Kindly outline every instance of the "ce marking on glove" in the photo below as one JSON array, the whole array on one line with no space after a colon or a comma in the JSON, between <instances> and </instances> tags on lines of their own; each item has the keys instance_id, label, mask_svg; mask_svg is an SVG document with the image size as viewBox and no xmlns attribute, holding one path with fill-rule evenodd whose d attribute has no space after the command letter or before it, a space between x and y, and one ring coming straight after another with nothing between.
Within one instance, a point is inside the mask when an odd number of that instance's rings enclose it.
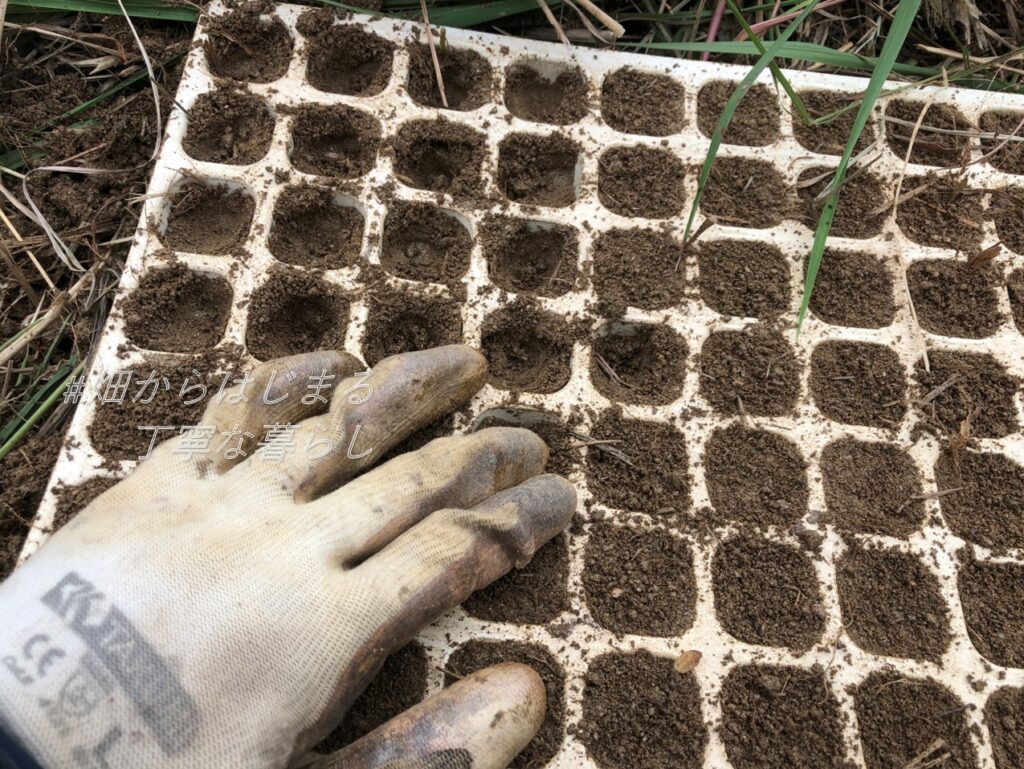
<instances>
[{"instance_id":1,"label":"ce marking on glove","mask_svg":"<svg viewBox=\"0 0 1024 769\"><path fill-rule=\"evenodd\" d=\"M3 657L0 662L14 677L21 684L27 686L45 677L50 667L60 659L66 656L66 652L58 646L52 643L48 635L40 633L32 636L23 645L19 655L8 655Z\"/></svg>"}]
</instances>

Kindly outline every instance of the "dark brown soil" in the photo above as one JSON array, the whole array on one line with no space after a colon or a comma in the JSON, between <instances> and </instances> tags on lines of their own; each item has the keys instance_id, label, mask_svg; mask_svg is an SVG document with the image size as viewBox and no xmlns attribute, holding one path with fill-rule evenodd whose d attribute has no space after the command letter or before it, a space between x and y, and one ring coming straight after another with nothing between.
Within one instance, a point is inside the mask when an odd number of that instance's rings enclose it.
<instances>
[{"instance_id":1,"label":"dark brown soil","mask_svg":"<svg viewBox=\"0 0 1024 769\"><path fill-rule=\"evenodd\" d=\"M569 601L567 589L568 567L568 557L566 537L560 536L550 541L538 550L529 564L521 568L516 568L490 585L474 593L462 604L467 613L481 620L522 624L544 624L552 621L569 608Z\"/></svg>"},{"instance_id":2,"label":"dark brown soil","mask_svg":"<svg viewBox=\"0 0 1024 769\"><path fill-rule=\"evenodd\" d=\"M789 413L795 408L799 393L800 367L791 348L780 333L766 326L755 325L743 331L719 331L711 333L702 346L700 357L700 389L702 394L716 410L729 414L748 414L762 416L781 416Z\"/></svg>"},{"instance_id":3,"label":"dark brown soil","mask_svg":"<svg viewBox=\"0 0 1024 769\"><path fill-rule=\"evenodd\" d=\"M471 50L455 48L447 45L437 51L447 102L447 109L465 111L477 109L490 100L493 84L493 73L490 64L479 54ZM417 43L409 46L409 71L408 94L415 102L428 107L443 108L429 45Z\"/></svg>"},{"instance_id":4,"label":"dark brown soil","mask_svg":"<svg viewBox=\"0 0 1024 769\"><path fill-rule=\"evenodd\" d=\"M370 96L380 93L386 86L392 73L393 44L355 25L335 25L327 28L312 41L309 50L306 73L309 81L315 88L326 92L362 96Z\"/></svg>"},{"instance_id":5,"label":"dark brown soil","mask_svg":"<svg viewBox=\"0 0 1024 769\"><path fill-rule=\"evenodd\" d=\"M852 104L853 108L819 125L805 126L797 113L793 117L793 128L796 140L807 149L813 152L832 155L842 155L850 135L862 95L846 95L830 91L803 91L798 94L809 115L815 119L827 116ZM875 140L875 131L870 121L862 131L855 148L855 152L860 152Z\"/></svg>"},{"instance_id":6,"label":"dark brown soil","mask_svg":"<svg viewBox=\"0 0 1024 769\"><path fill-rule=\"evenodd\" d=\"M333 286L314 274L278 268L271 272L270 279L254 292L250 299L246 343L249 352L261 361L324 349L338 349L343 346L349 317L349 303L337 286Z\"/></svg>"},{"instance_id":7,"label":"dark brown soil","mask_svg":"<svg viewBox=\"0 0 1024 769\"><path fill-rule=\"evenodd\" d=\"M743 158L719 157L714 161L701 203L701 208L706 216L713 217L724 225L757 228L765 228L779 224L793 207L789 197L786 182L774 165L766 161Z\"/></svg>"},{"instance_id":8,"label":"dark brown soil","mask_svg":"<svg viewBox=\"0 0 1024 769\"><path fill-rule=\"evenodd\" d=\"M81 484L73 486L60 485L55 489L56 505L51 530L57 531L101 494L120 482L119 478L96 477Z\"/></svg>"},{"instance_id":9,"label":"dark brown soil","mask_svg":"<svg viewBox=\"0 0 1024 769\"><path fill-rule=\"evenodd\" d=\"M385 219L380 263L391 273L406 279L440 283L456 281L468 270L472 243L469 232L459 219L442 209L426 203L394 201Z\"/></svg>"},{"instance_id":10,"label":"dark brown soil","mask_svg":"<svg viewBox=\"0 0 1024 769\"><path fill-rule=\"evenodd\" d=\"M506 106L513 115L524 120L560 125L575 123L586 114L588 105L587 80L579 68L564 69L553 77L543 75L533 66L522 62L512 66L506 71L504 97Z\"/></svg>"},{"instance_id":11,"label":"dark brown soil","mask_svg":"<svg viewBox=\"0 0 1024 769\"><path fill-rule=\"evenodd\" d=\"M32 434L0 460L0 583L14 569L62 446L63 437L58 430L47 435Z\"/></svg>"},{"instance_id":12,"label":"dark brown soil","mask_svg":"<svg viewBox=\"0 0 1024 769\"><path fill-rule=\"evenodd\" d=\"M995 168L1006 173L1015 174L1024 174L1024 144L1018 141L1003 142L1006 137L1020 133L1020 125L1024 114L1010 111L993 110L982 113L979 120L980 131L1000 134L1002 138L982 138L981 143L984 154L989 155L987 162Z\"/></svg>"},{"instance_id":13,"label":"dark brown soil","mask_svg":"<svg viewBox=\"0 0 1024 769\"><path fill-rule=\"evenodd\" d=\"M940 492L956 489L940 498L942 512L948 525L953 532L969 541L991 549L1024 548L1024 468L1008 457L1000 454L960 451L955 458L948 449L940 455L935 467L936 481Z\"/></svg>"},{"instance_id":14,"label":"dark brown soil","mask_svg":"<svg viewBox=\"0 0 1024 769\"><path fill-rule=\"evenodd\" d=\"M676 80L666 75L644 72L627 66L607 75L602 85L601 102L601 114L605 122L612 128L621 132L653 136L666 136L679 132L685 124L684 110L685 98L683 86Z\"/></svg>"},{"instance_id":15,"label":"dark brown soil","mask_svg":"<svg viewBox=\"0 0 1024 769\"><path fill-rule=\"evenodd\" d=\"M593 282L600 304L600 312L607 317L621 317L629 306L652 310L669 308L685 301L686 280L681 247L669 234L653 230L636 228L627 230L617 229L603 233L595 240L593 248Z\"/></svg>"},{"instance_id":16,"label":"dark brown soil","mask_svg":"<svg viewBox=\"0 0 1024 769\"><path fill-rule=\"evenodd\" d=\"M993 663L1008 667L1024 668L1024 567L1014 563L984 563L968 560L961 564L959 576L959 591L969 638L979 652Z\"/></svg>"},{"instance_id":17,"label":"dark brown soil","mask_svg":"<svg viewBox=\"0 0 1024 769\"><path fill-rule=\"evenodd\" d=\"M548 651L538 645L513 642L470 641L456 649L447 660L445 686L455 683L456 677L464 677L484 667L505 662L514 662L529 665L540 675L544 682L547 695L547 710L545 718L536 736L510 764L510 769L539 769L547 764L559 749L565 734L565 715L564 711L565 689L564 674L561 667Z\"/></svg>"},{"instance_id":18,"label":"dark brown soil","mask_svg":"<svg viewBox=\"0 0 1024 769\"><path fill-rule=\"evenodd\" d=\"M997 331L1003 320L998 307L997 287L1000 277L991 266L975 269L969 266L967 260L938 259L917 261L911 264L907 271L907 278L918 322L927 331L952 337L981 338L989 336Z\"/></svg>"},{"instance_id":19,"label":"dark brown soil","mask_svg":"<svg viewBox=\"0 0 1024 769\"><path fill-rule=\"evenodd\" d=\"M593 528L586 549L582 582L588 606L598 624L616 633L664 637L683 634L693 623L695 610L696 590L692 555L686 542L664 531L646 531L600 523Z\"/></svg>"},{"instance_id":20,"label":"dark brown soil","mask_svg":"<svg viewBox=\"0 0 1024 769\"><path fill-rule=\"evenodd\" d=\"M824 322L836 325L870 328L880 328L891 324L895 316L892 277L885 265L877 258L869 253L826 249L820 264L809 306L811 311Z\"/></svg>"},{"instance_id":21,"label":"dark brown soil","mask_svg":"<svg viewBox=\"0 0 1024 769\"><path fill-rule=\"evenodd\" d=\"M673 660L641 651L629 654L616 652L603 655L592 661L586 675L579 735L589 754L600 767L611 769L695 769L702 766L707 739L707 729L700 710L700 691L693 673L681 674L674 670Z\"/></svg>"},{"instance_id":22,"label":"dark brown soil","mask_svg":"<svg viewBox=\"0 0 1024 769\"><path fill-rule=\"evenodd\" d=\"M723 143L753 146L764 146L775 142L780 136L778 102L768 86L757 84L750 88L736 110L723 136ZM714 81L702 87L698 94L697 105L697 121L700 131L707 137L712 135L725 106L738 85L732 81Z\"/></svg>"},{"instance_id":23,"label":"dark brown soil","mask_svg":"<svg viewBox=\"0 0 1024 769\"><path fill-rule=\"evenodd\" d=\"M775 317L787 310L790 302L790 273L786 258L775 246L759 242L728 240L703 241L698 252L699 280L701 298L711 308L725 315L764 318Z\"/></svg>"},{"instance_id":24,"label":"dark brown soil","mask_svg":"<svg viewBox=\"0 0 1024 769\"><path fill-rule=\"evenodd\" d=\"M1012 272L1007 280L1007 287L1011 309L1015 323L1019 331L1024 335L1024 268Z\"/></svg>"},{"instance_id":25,"label":"dark brown soil","mask_svg":"<svg viewBox=\"0 0 1024 769\"><path fill-rule=\"evenodd\" d=\"M932 128L970 132L975 130L971 123L954 107L949 105L932 103L928 108L914 141L910 156L910 163L948 167L959 166L969 161L970 136L941 133L928 129ZM926 103L902 100L891 100L885 108L885 117L910 123L905 125L886 120L885 126L888 144L892 150L901 160L905 157L913 130Z\"/></svg>"},{"instance_id":26,"label":"dark brown soil","mask_svg":"<svg viewBox=\"0 0 1024 769\"><path fill-rule=\"evenodd\" d=\"M816 346L811 356L810 390L819 409L828 418L842 423L896 429L905 414L906 380L902 366L895 351L886 346L859 342L839 341L826 341Z\"/></svg>"},{"instance_id":27,"label":"dark brown soil","mask_svg":"<svg viewBox=\"0 0 1024 769\"><path fill-rule=\"evenodd\" d=\"M482 347L489 364L490 380L494 386L507 390L546 393L557 392L568 382L571 370L570 363L576 332L562 317L540 309L537 305L521 298L509 306L493 313L484 321L482 332Z\"/></svg>"},{"instance_id":28,"label":"dark brown soil","mask_svg":"<svg viewBox=\"0 0 1024 769\"><path fill-rule=\"evenodd\" d=\"M971 252L978 248L981 239L983 215L979 191L967 189L965 180L954 177L910 176L903 179L901 197L918 188L927 185L925 190L900 203L896 211L896 220L903 233L912 240L923 245L953 249L963 252Z\"/></svg>"},{"instance_id":29,"label":"dark brown soil","mask_svg":"<svg viewBox=\"0 0 1024 769\"><path fill-rule=\"evenodd\" d=\"M948 614L936 577L913 555L891 550L859 547L852 544L837 566L838 595L846 631L858 646L871 653L939 662L950 641Z\"/></svg>"},{"instance_id":30,"label":"dark brown soil","mask_svg":"<svg viewBox=\"0 0 1024 769\"><path fill-rule=\"evenodd\" d=\"M998 689L990 696L985 708L985 718L991 737L996 769L1016 769L1024 765L1024 731L1019 727L1024 721L1024 688L1007 688Z\"/></svg>"},{"instance_id":31,"label":"dark brown soil","mask_svg":"<svg viewBox=\"0 0 1024 769\"><path fill-rule=\"evenodd\" d=\"M368 314L363 343L363 358L369 366L374 366L387 356L457 343L462 340L462 323L459 305L454 299L437 296L428 296L385 288L381 288L370 294L368 301Z\"/></svg>"},{"instance_id":32,"label":"dark brown soil","mask_svg":"<svg viewBox=\"0 0 1024 769\"><path fill-rule=\"evenodd\" d=\"M593 340L590 373L595 387L609 399L626 403L640 403L658 405L666 404L681 396L684 383L687 345L682 337L666 325L640 324L607 324L598 330Z\"/></svg>"},{"instance_id":33,"label":"dark brown soil","mask_svg":"<svg viewBox=\"0 0 1024 769\"><path fill-rule=\"evenodd\" d=\"M906 538L921 526L925 511L918 469L908 454L894 445L886 443L859 441L852 438L842 438L825 447L820 458L826 504L832 520L837 527L846 531Z\"/></svg>"},{"instance_id":34,"label":"dark brown soil","mask_svg":"<svg viewBox=\"0 0 1024 769\"><path fill-rule=\"evenodd\" d=\"M930 351L929 356L931 371L926 371L923 359L918 361L914 375L919 387L918 396L921 400L955 375L956 379L943 391L925 404L919 404L918 408L929 421L951 434L960 432L962 422L971 414L970 431L973 436L985 438L1003 437L1017 430L1018 426L1014 398L1020 384L991 355L945 351Z\"/></svg>"},{"instance_id":35,"label":"dark brown soil","mask_svg":"<svg viewBox=\"0 0 1024 769\"><path fill-rule=\"evenodd\" d=\"M841 715L837 704L827 687L820 668L806 670L801 668L761 665L746 665L735 669L727 676L722 691L722 736L728 758L735 769L851 769L844 758Z\"/></svg>"},{"instance_id":36,"label":"dark brown soil","mask_svg":"<svg viewBox=\"0 0 1024 769\"><path fill-rule=\"evenodd\" d=\"M366 113L344 105L322 106L316 105L299 108L294 119L290 155L293 166L302 173L347 178L359 177L367 173L375 164L381 139L381 130L378 121Z\"/></svg>"},{"instance_id":37,"label":"dark brown soil","mask_svg":"<svg viewBox=\"0 0 1024 769\"><path fill-rule=\"evenodd\" d=\"M501 141L499 151L497 182L500 189L507 198L516 202L541 206L563 207L571 204L578 197L576 176L580 152L579 144L559 134L543 135L519 133L511 135Z\"/></svg>"},{"instance_id":38,"label":"dark brown soil","mask_svg":"<svg viewBox=\"0 0 1024 769\"><path fill-rule=\"evenodd\" d=\"M586 467L588 485L597 502L614 508L651 514L683 514L690 506L690 481L687 462L687 449L684 435L673 426L624 417L616 408L603 413L591 429L591 439L606 443L590 445L587 450Z\"/></svg>"},{"instance_id":39,"label":"dark brown soil","mask_svg":"<svg viewBox=\"0 0 1024 769\"><path fill-rule=\"evenodd\" d=\"M614 212L623 216L665 219L679 214L685 201L685 170L681 161L668 150L637 146L618 146L605 151L599 158L598 196L603 206Z\"/></svg>"},{"instance_id":40,"label":"dark brown soil","mask_svg":"<svg viewBox=\"0 0 1024 769\"><path fill-rule=\"evenodd\" d=\"M1003 191L996 191L992 193L992 200L988 214L993 218L998 237L1005 247L1019 254L1024 254L1024 188L1015 188Z\"/></svg>"},{"instance_id":41,"label":"dark brown soil","mask_svg":"<svg viewBox=\"0 0 1024 769\"><path fill-rule=\"evenodd\" d=\"M211 72L217 76L253 83L267 83L278 79L285 74L291 57L293 41L284 24L278 18L266 19L261 18L259 4L243 5L227 16L209 19L207 29L208 41L205 46L206 58Z\"/></svg>"},{"instance_id":42,"label":"dark brown soil","mask_svg":"<svg viewBox=\"0 0 1024 769\"><path fill-rule=\"evenodd\" d=\"M888 186L877 176L864 172L849 176L843 181L829 236L863 239L873 237L881 233L888 214L891 197ZM834 178L834 169L823 167L813 167L802 171L797 182L797 192L803 206L802 221L813 231L816 227L827 197L824 193Z\"/></svg>"},{"instance_id":43,"label":"dark brown soil","mask_svg":"<svg viewBox=\"0 0 1024 769\"><path fill-rule=\"evenodd\" d=\"M910 679L900 672L874 672L855 691L855 705L867 769L905 769L914 758L928 749L937 738L944 742L943 749L950 757L937 765L947 769L974 769L977 764L964 704L944 686L931 680Z\"/></svg>"},{"instance_id":44,"label":"dark brown soil","mask_svg":"<svg viewBox=\"0 0 1024 769\"><path fill-rule=\"evenodd\" d=\"M240 249L249 232L255 208L254 199L244 191L217 184L184 184L171 198L168 225L162 239L167 246L175 251L216 255L234 253Z\"/></svg>"},{"instance_id":45,"label":"dark brown soil","mask_svg":"<svg viewBox=\"0 0 1024 769\"><path fill-rule=\"evenodd\" d=\"M484 136L466 126L440 118L434 121L423 120L406 123L402 125L393 141L396 177L406 185L430 191L448 193L457 197L473 196L479 192L481 185L481 171L485 156Z\"/></svg>"},{"instance_id":46,"label":"dark brown soil","mask_svg":"<svg viewBox=\"0 0 1024 769\"><path fill-rule=\"evenodd\" d=\"M582 459L578 446L578 439L573 436L571 431L575 429L572 418L568 424L556 415L531 409L499 408L486 411L474 429L478 430L498 426L522 427L532 430L544 440L549 450L546 472L567 476L576 469Z\"/></svg>"},{"instance_id":47,"label":"dark brown soil","mask_svg":"<svg viewBox=\"0 0 1024 769\"><path fill-rule=\"evenodd\" d=\"M179 263L169 267L150 270L144 275L123 305L126 335L142 348L172 352L199 352L214 347L224 334L232 303L232 292L230 284L220 276L192 271Z\"/></svg>"},{"instance_id":48,"label":"dark brown soil","mask_svg":"<svg viewBox=\"0 0 1024 769\"><path fill-rule=\"evenodd\" d=\"M299 185L285 188L275 206L268 246L274 257L284 263L322 269L336 269L353 265L360 257L364 224L364 217L358 209L338 201L333 189L309 185Z\"/></svg>"},{"instance_id":49,"label":"dark brown soil","mask_svg":"<svg viewBox=\"0 0 1024 769\"><path fill-rule=\"evenodd\" d=\"M719 545L711 565L716 613L719 621L727 632L740 640L751 644L788 647L800 651L811 648L822 635L825 621L817 579L810 559L801 550L754 536L735 536Z\"/></svg>"},{"instance_id":50,"label":"dark brown soil","mask_svg":"<svg viewBox=\"0 0 1024 769\"><path fill-rule=\"evenodd\" d=\"M509 217L495 216L487 219L481 227L479 238L488 267L489 277L495 285L512 292L549 297L562 295L576 287L579 276L577 266L579 247L576 231L570 227Z\"/></svg>"},{"instance_id":51,"label":"dark brown soil","mask_svg":"<svg viewBox=\"0 0 1024 769\"><path fill-rule=\"evenodd\" d=\"M198 160L235 165L246 165L256 162L265 156L271 144L275 120L266 103L258 97L245 92L227 89L221 89L198 96L188 113L188 127L183 143L184 150L192 157Z\"/></svg>"},{"instance_id":52,"label":"dark brown soil","mask_svg":"<svg viewBox=\"0 0 1024 769\"><path fill-rule=\"evenodd\" d=\"M705 447L704 468L710 501L720 516L742 522L763 526L789 526L800 520L807 511L808 493L805 462L796 445L777 433L745 427L737 422L726 428L715 430Z\"/></svg>"}]
</instances>

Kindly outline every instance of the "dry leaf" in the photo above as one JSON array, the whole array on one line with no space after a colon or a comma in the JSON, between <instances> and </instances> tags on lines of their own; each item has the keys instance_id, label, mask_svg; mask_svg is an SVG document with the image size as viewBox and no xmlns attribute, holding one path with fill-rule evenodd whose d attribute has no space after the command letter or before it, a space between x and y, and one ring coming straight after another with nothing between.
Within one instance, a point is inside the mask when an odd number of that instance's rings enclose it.
<instances>
[{"instance_id":1,"label":"dry leaf","mask_svg":"<svg viewBox=\"0 0 1024 769\"><path fill-rule=\"evenodd\" d=\"M674 667L677 672L684 674L692 671L699 663L702 657L702 652L695 650L689 650L682 653L675 661Z\"/></svg>"},{"instance_id":2,"label":"dry leaf","mask_svg":"<svg viewBox=\"0 0 1024 769\"><path fill-rule=\"evenodd\" d=\"M968 262L969 269L973 271L979 271L983 269L990 263L1000 254L1002 246L1001 240L996 243L983 249L969 257Z\"/></svg>"}]
</instances>

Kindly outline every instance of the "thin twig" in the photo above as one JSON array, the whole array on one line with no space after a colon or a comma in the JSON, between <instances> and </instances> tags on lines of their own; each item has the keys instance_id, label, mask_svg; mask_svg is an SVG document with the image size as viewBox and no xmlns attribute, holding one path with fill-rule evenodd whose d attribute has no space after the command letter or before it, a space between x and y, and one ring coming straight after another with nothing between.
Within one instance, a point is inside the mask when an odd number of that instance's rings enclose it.
<instances>
[{"instance_id":1,"label":"thin twig","mask_svg":"<svg viewBox=\"0 0 1024 769\"><path fill-rule=\"evenodd\" d=\"M449 106L445 89L441 67L435 45L427 11L426 0L420 0L420 5L424 23L426 30L426 34L440 96L443 105L446 110Z\"/></svg>"}]
</instances>

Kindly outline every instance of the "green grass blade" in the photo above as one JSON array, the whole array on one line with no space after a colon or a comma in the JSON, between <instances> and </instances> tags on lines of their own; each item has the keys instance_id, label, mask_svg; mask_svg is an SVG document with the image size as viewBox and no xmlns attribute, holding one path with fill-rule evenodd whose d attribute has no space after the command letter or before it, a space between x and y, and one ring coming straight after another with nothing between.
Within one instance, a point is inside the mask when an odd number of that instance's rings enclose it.
<instances>
[{"instance_id":1,"label":"green grass blade","mask_svg":"<svg viewBox=\"0 0 1024 769\"><path fill-rule=\"evenodd\" d=\"M45 389L50 391L41 404L34 408L32 412L14 432L0 446L0 459L7 455L42 418L51 410L75 377L84 368L84 360L66 375L55 375L47 385ZM6 433L9 426L14 422L5 426L4 432Z\"/></svg>"},{"instance_id":2,"label":"green grass blade","mask_svg":"<svg viewBox=\"0 0 1024 769\"><path fill-rule=\"evenodd\" d=\"M476 4L456 5L433 9L430 13L430 21L434 24L463 28L492 22L519 14L532 11L538 8L536 0L498 0L494 2L488 2ZM562 5L561 0L544 0L549 7L556 8Z\"/></svg>"},{"instance_id":3,"label":"green grass blade","mask_svg":"<svg viewBox=\"0 0 1024 769\"><path fill-rule=\"evenodd\" d=\"M9 13L29 14L43 11L88 12L118 16L122 15L117 3L112 0L31 0L27 2L11 2L8 9ZM170 2L161 2L157 0L150 2L137 0L133 2L125 2L126 11L131 17L194 22L198 16L198 10Z\"/></svg>"}]
</instances>

